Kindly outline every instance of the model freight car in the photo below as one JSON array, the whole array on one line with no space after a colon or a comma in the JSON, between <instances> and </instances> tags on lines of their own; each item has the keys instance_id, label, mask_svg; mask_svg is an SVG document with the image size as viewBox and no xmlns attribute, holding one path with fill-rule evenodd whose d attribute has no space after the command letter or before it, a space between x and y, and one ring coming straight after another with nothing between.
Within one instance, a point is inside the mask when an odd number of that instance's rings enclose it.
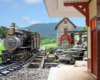
<instances>
[{"instance_id":1,"label":"model freight car","mask_svg":"<svg viewBox=\"0 0 100 80\"><path fill-rule=\"evenodd\" d=\"M15 24L16 23L12 23L12 27L11 25L10 28L8 28L7 36L4 41L4 48L5 46L6 50L2 51L2 56L1 54L2 59L2 63L5 63L12 62L26 58L31 55L36 51L37 51L40 46L41 39L41 35L40 34L36 32L32 32L27 30L21 30L17 28L17 30Z\"/></svg>"}]
</instances>

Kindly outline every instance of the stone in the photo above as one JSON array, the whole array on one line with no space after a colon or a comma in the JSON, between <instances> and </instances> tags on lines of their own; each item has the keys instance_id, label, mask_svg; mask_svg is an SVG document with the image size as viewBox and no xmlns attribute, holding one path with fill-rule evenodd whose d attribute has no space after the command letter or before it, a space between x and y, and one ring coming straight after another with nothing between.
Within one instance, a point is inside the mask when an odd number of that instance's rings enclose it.
<instances>
[{"instance_id":1,"label":"stone","mask_svg":"<svg viewBox=\"0 0 100 80\"><path fill-rule=\"evenodd\" d=\"M61 53L73 55L77 54L77 51L64 51Z\"/></svg>"},{"instance_id":2,"label":"stone","mask_svg":"<svg viewBox=\"0 0 100 80\"><path fill-rule=\"evenodd\" d=\"M86 51L86 49L82 48L71 48L72 51Z\"/></svg>"},{"instance_id":3,"label":"stone","mask_svg":"<svg viewBox=\"0 0 100 80\"><path fill-rule=\"evenodd\" d=\"M83 42L86 42L87 40L87 35L83 36Z\"/></svg>"},{"instance_id":4,"label":"stone","mask_svg":"<svg viewBox=\"0 0 100 80\"><path fill-rule=\"evenodd\" d=\"M76 55L72 55L72 57L76 60L80 60L81 59L82 61L83 57L83 56Z\"/></svg>"},{"instance_id":5,"label":"stone","mask_svg":"<svg viewBox=\"0 0 100 80\"><path fill-rule=\"evenodd\" d=\"M69 44L70 43L66 40L64 40L63 42L62 40L62 45L68 46Z\"/></svg>"},{"instance_id":6,"label":"stone","mask_svg":"<svg viewBox=\"0 0 100 80\"><path fill-rule=\"evenodd\" d=\"M87 61L87 57L85 57L84 56L83 61Z\"/></svg>"},{"instance_id":7,"label":"stone","mask_svg":"<svg viewBox=\"0 0 100 80\"><path fill-rule=\"evenodd\" d=\"M58 60L54 60L55 63L60 63L60 61Z\"/></svg>"},{"instance_id":8,"label":"stone","mask_svg":"<svg viewBox=\"0 0 100 80\"><path fill-rule=\"evenodd\" d=\"M74 45L73 48L80 48L82 46L78 45Z\"/></svg>"},{"instance_id":9,"label":"stone","mask_svg":"<svg viewBox=\"0 0 100 80\"><path fill-rule=\"evenodd\" d=\"M48 68L55 67L59 64L57 63L45 63L45 68Z\"/></svg>"},{"instance_id":10,"label":"stone","mask_svg":"<svg viewBox=\"0 0 100 80\"><path fill-rule=\"evenodd\" d=\"M68 62L72 60L72 58L70 57L61 57L60 56L59 61L64 62Z\"/></svg>"},{"instance_id":11,"label":"stone","mask_svg":"<svg viewBox=\"0 0 100 80\"><path fill-rule=\"evenodd\" d=\"M87 46L87 42L83 42L80 47L82 48L86 48L83 46Z\"/></svg>"},{"instance_id":12,"label":"stone","mask_svg":"<svg viewBox=\"0 0 100 80\"><path fill-rule=\"evenodd\" d=\"M65 51L65 49L58 49L54 52L60 52Z\"/></svg>"},{"instance_id":13,"label":"stone","mask_svg":"<svg viewBox=\"0 0 100 80\"><path fill-rule=\"evenodd\" d=\"M84 57L87 57L87 51L84 52Z\"/></svg>"},{"instance_id":14,"label":"stone","mask_svg":"<svg viewBox=\"0 0 100 80\"><path fill-rule=\"evenodd\" d=\"M82 43L82 39L79 39L77 43L77 45L83 44Z\"/></svg>"},{"instance_id":15,"label":"stone","mask_svg":"<svg viewBox=\"0 0 100 80\"><path fill-rule=\"evenodd\" d=\"M76 61L75 63L75 67L84 67L82 66L87 67L87 61Z\"/></svg>"},{"instance_id":16,"label":"stone","mask_svg":"<svg viewBox=\"0 0 100 80\"><path fill-rule=\"evenodd\" d=\"M71 49L65 49L65 51L71 51Z\"/></svg>"},{"instance_id":17,"label":"stone","mask_svg":"<svg viewBox=\"0 0 100 80\"><path fill-rule=\"evenodd\" d=\"M55 57L55 54L49 54L47 58L47 61L50 62L54 61Z\"/></svg>"},{"instance_id":18,"label":"stone","mask_svg":"<svg viewBox=\"0 0 100 80\"><path fill-rule=\"evenodd\" d=\"M75 64L75 61L70 61L70 64Z\"/></svg>"}]
</instances>

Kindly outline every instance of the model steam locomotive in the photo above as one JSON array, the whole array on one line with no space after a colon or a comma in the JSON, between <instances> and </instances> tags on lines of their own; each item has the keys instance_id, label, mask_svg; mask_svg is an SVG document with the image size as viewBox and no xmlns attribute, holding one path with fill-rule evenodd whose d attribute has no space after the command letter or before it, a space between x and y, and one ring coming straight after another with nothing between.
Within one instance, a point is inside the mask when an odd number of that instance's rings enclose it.
<instances>
[{"instance_id":1,"label":"model steam locomotive","mask_svg":"<svg viewBox=\"0 0 100 80\"><path fill-rule=\"evenodd\" d=\"M8 28L7 36L4 41L4 48L5 46L6 50L2 51L2 56L1 54L2 59L2 63L5 63L12 62L26 58L31 55L33 54L33 52L37 51L40 46L41 37L39 33L35 32L33 32L26 30L21 30L17 28L19 27L15 26L15 23L12 23L12 27L11 25L10 28Z\"/></svg>"}]
</instances>

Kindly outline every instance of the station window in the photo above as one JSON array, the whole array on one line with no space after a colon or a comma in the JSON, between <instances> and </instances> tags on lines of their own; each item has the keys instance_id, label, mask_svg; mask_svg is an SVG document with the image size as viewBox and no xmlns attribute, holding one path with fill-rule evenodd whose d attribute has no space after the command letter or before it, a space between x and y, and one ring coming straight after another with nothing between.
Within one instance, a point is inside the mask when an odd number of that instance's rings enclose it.
<instances>
[{"instance_id":1,"label":"station window","mask_svg":"<svg viewBox=\"0 0 100 80\"><path fill-rule=\"evenodd\" d=\"M64 24L67 24L67 21L65 19Z\"/></svg>"},{"instance_id":2,"label":"station window","mask_svg":"<svg viewBox=\"0 0 100 80\"><path fill-rule=\"evenodd\" d=\"M94 19L91 23L91 29L92 29L96 27L96 19Z\"/></svg>"},{"instance_id":3,"label":"station window","mask_svg":"<svg viewBox=\"0 0 100 80\"><path fill-rule=\"evenodd\" d=\"M64 34L65 34L67 30L68 32L68 28L64 28Z\"/></svg>"}]
</instances>

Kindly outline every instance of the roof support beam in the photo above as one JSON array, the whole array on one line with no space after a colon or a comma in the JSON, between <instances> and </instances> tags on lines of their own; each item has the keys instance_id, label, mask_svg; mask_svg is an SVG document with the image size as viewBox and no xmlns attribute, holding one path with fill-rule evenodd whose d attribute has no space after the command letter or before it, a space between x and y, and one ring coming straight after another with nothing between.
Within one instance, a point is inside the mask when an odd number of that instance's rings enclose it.
<instances>
[{"instance_id":1,"label":"roof support beam","mask_svg":"<svg viewBox=\"0 0 100 80\"><path fill-rule=\"evenodd\" d=\"M89 7L89 2L83 2L71 3L66 3L65 1L64 5L65 7L70 6L72 6L76 9L86 17L86 25L89 26L89 9L88 5Z\"/></svg>"},{"instance_id":2,"label":"roof support beam","mask_svg":"<svg viewBox=\"0 0 100 80\"><path fill-rule=\"evenodd\" d=\"M88 31L86 30L82 30L80 31L65 31L66 35L68 33L83 33Z\"/></svg>"}]
</instances>

